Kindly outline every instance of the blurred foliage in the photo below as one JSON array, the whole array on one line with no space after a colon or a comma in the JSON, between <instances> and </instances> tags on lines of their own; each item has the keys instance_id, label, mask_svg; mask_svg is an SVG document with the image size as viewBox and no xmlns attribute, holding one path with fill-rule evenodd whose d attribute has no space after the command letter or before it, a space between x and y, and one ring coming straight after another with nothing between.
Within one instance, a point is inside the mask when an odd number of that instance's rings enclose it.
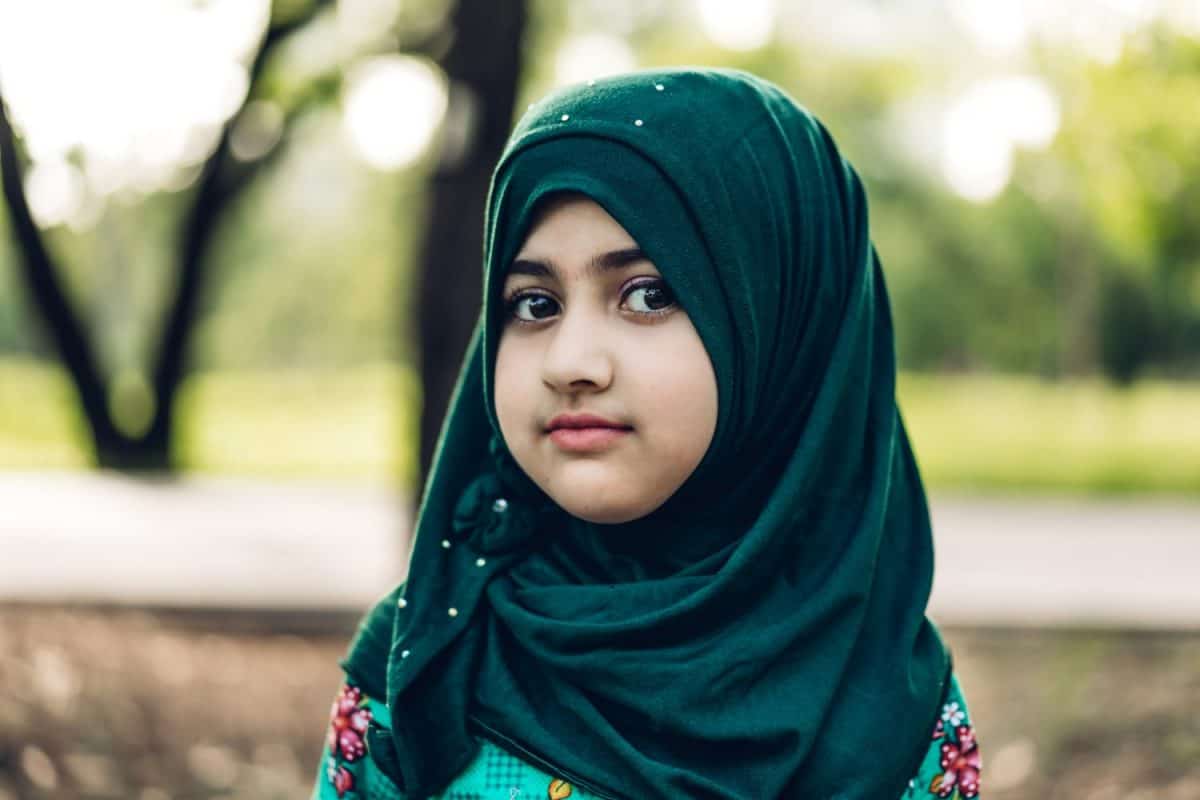
<instances>
[{"instance_id":1,"label":"blurred foliage","mask_svg":"<svg viewBox=\"0 0 1200 800\"><path fill-rule=\"evenodd\" d=\"M843 54L775 44L747 53L727 53L658 28L640 54L646 64L702 63L747 69L780 83L827 124L868 187L873 234L886 270L895 313L900 362L909 369L987 369L1058 377L1100 373L1124 383L1144 372L1184 378L1200 375L1200 128L1193 119L1200 90L1200 41L1157 25L1132 36L1118 61L1106 66L1063 52L1036 52L1037 71L1056 91L1061 105L1061 126L1052 145L1044 151L1018 150L1013 177L1005 191L987 204L975 204L950 193L936 169L905 152L893 111L911 99L958 91L970 67L904 58L849 59ZM939 121L931 116L927 136L936 140Z\"/></svg>"},{"instance_id":2,"label":"blurred foliage","mask_svg":"<svg viewBox=\"0 0 1200 800\"><path fill-rule=\"evenodd\" d=\"M1200 129L1192 118L1200 87L1200 42L1165 27L1150 26L1128 39L1121 58L1108 66L1065 51L1033 52L1034 70L1057 91L1062 125L1049 149L1019 150L1012 180L1001 196L981 205L950 193L937 170L907 151L895 112L916 97L947 98L980 72L939 59L884 54L872 58L793 44L779 37L755 51L720 50L684 19L678 3L651 3L626 13L623 29L606 33L626 41L640 66L697 63L747 68L781 84L825 121L867 182L874 234L891 286L902 366L915 370L982 369L1056 376L1103 374L1125 383L1143 373L1184 377L1200 375ZM310 97L288 153L242 197L218 238L215 287L206 303L195 361L197 368L321 365L416 359L406 321L407 289L423 213L422 180L434 155L399 173L373 172L355 157L342 132L336 74L350 56L319 40L337 38L327 14L269 65L263 99L287 109ZM68 283L103 334L105 360L114 368L144 359L169 272L164 266L186 191L110 199L98 224L81 232L61 226L46 233L68 270ZM556 79L555 53L586 25L603 24L608 17L549 2L534 3L522 105L550 88ZM49 354L21 301L5 219L0 224L0 352ZM399 39L442 15L445 4L430 1L398 22ZM298 1L277 7L284 17L308 8ZM936 137L937 118L929 118L929 137Z\"/></svg>"},{"instance_id":3,"label":"blurred foliage","mask_svg":"<svg viewBox=\"0 0 1200 800\"><path fill-rule=\"evenodd\" d=\"M751 52L725 51L708 40L683 2L575 3L535 0L526 46L526 71L518 109L555 85L562 47L580 35L600 33L625 43L637 66L699 64L745 68L779 83L824 120L867 184L874 237L888 276L901 365L908 371L1024 374L1035 378L908 379L905 402L925 468L935 486L1038 486L1090 490L1195 490L1198 441L1171 435L1186 428L1200 399L1196 389L1153 382L1121 394L1090 381L1099 375L1119 384L1200 377L1200 128L1193 119L1200 90L1200 41L1155 23L1130 36L1119 59L1105 64L1066 49L1036 48L1016 67L940 53L869 56L805 44L781 35ZM286 153L267 167L224 218L212 254L213 278L201 312L181 436L189 468L405 474L408 455L396 455L373 404L386 396L413 399L398 408L416 414L409 374L418 360L410 319L414 256L424 221L424 180L438 153L396 173L372 170L356 156L343 128L340 72L358 56L340 50L329 10L269 64L260 99L296 114ZM188 190L111 197L97 223L81 231L62 226L45 231L72 294L99 335L102 361L111 372L147 360L171 274L169 257ZM998 197L975 204L951 193L936 166L921 158L900 122L901 109L929 107L927 139L937 138L937 109L974 80L1018 69L1047 80L1060 102L1061 125L1049 148L1018 150L1011 182ZM46 371L8 360L0 384L0 460L10 464L81 464L68 390ZM18 284L6 215L0 213L0 354L54 358ZM405 4L392 31L368 46L368 54L414 41L436 51L446 0ZM288 441L252 449L235 444L242 425ZM304 13L312 0L295 0L275 6L279 20ZM295 431L271 421L282 409L297 421ZM336 419L355 420L341 437ZM339 385L327 394L317 382Z\"/></svg>"},{"instance_id":4,"label":"blurred foliage","mask_svg":"<svg viewBox=\"0 0 1200 800\"><path fill-rule=\"evenodd\" d=\"M1131 388L1115 388L1096 378L1050 382L1024 376L903 374L899 386L899 400L927 485L936 491L1058 491L1076 493L1143 493L1194 494L1200 490L1200 427L1187 424L1200 406L1200 385L1146 380ZM208 371L188 379L180 393L178 447L184 470L280 478L315 477L336 480L369 480L410 486L414 475L420 390L415 371L407 367L383 363L338 369L264 369ZM77 468L87 464L86 442L68 381L57 368L29 360L0 359L0 467Z\"/></svg>"}]
</instances>

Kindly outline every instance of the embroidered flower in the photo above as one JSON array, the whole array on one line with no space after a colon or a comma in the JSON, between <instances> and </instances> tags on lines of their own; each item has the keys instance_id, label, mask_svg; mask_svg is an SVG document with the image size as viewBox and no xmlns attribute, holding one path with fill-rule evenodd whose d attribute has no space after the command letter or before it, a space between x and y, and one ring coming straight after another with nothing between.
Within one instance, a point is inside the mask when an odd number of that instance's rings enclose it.
<instances>
[{"instance_id":1,"label":"embroidered flower","mask_svg":"<svg viewBox=\"0 0 1200 800\"><path fill-rule=\"evenodd\" d=\"M364 737L372 715L366 706L367 700L358 687L345 684L333 704L331 710L331 721L327 740L330 754L339 755L347 761L352 762L362 758L366 751Z\"/></svg>"},{"instance_id":2,"label":"embroidered flower","mask_svg":"<svg viewBox=\"0 0 1200 800\"><path fill-rule=\"evenodd\" d=\"M962 724L965 719L965 713L958 702L951 702L944 705L941 716L941 720L952 727L956 727Z\"/></svg>"},{"instance_id":3,"label":"embroidered flower","mask_svg":"<svg viewBox=\"0 0 1200 800\"><path fill-rule=\"evenodd\" d=\"M968 725L960 725L955 729L956 741L947 741L941 745L940 765L944 772L933 779L929 790L942 798L951 796L957 788L959 796L965 800L978 797L980 781L981 761L973 728Z\"/></svg>"},{"instance_id":4,"label":"embroidered flower","mask_svg":"<svg viewBox=\"0 0 1200 800\"><path fill-rule=\"evenodd\" d=\"M336 760L330 757L327 766L327 775L331 783L332 783L339 798L343 797L346 793L354 789L355 784L353 775L343 766L337 764Z\"/></svg>"}]
</instances>

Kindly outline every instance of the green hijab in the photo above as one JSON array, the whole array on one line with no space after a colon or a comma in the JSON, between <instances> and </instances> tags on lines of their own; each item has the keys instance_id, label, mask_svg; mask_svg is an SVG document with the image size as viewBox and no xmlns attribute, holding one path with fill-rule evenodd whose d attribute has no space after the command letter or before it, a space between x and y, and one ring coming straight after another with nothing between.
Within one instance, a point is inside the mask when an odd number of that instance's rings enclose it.
<instances>
[{"instance_id":1,"label":"green hijab","mask_svg":"<svg viewBox=\"0 0 1200 800\"><path fill-rule=\"evenodd\" d=\"M822 124L775 85L743 72L710 69L642 71L567 88L534 105L518 123L493 175L485 224L484 305L455 389L419 510L409 579L367 614L342 666L368 693L387 699L393 727L368 730L369 754L410 798L442 790L478 753L474 734L486 735L601 796L628 798L899 798L925 751L949 671L949 655L925 612L932 576L931 530L923 488L896 405L893 330L879 261L870 241L864 188ZM719 411L714 437L700 465L662 508L621 526L587 523L562 511L518 468L501 439L492 390L504 275L546 198L561 192L584 193L605 208L636 240L669 283L706 347L717 377Z\"/></svg>"}]
</instances>

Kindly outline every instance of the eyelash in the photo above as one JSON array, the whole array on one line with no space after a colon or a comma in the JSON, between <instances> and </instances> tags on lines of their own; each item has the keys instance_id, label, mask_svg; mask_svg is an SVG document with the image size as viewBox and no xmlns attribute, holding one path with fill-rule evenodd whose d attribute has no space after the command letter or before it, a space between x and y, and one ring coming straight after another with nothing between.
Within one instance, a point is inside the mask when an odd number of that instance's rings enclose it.
<instances>
[{"instance_id":1,"label":"eyelash","mask_svg":"<svg viewBox=\"0 0 1200 800\"><path fill-rule=\"evenodd\" d=\"M543 291L531 290L517 290L504 298L505 319L519 325L536 326L554 317L532 320L526 320L517 316L516 311L520 302L525 299L533 297L546 297L557 303L552 296ZM659 289L665 292L670 299L670 304L664 308L645 312L632 312L639 316L647 318L653 318L662 317L675 311L678 307L678 303L673 294L665 282L661 280L648 280L631 285L621 296L622 304L635 291L642 289Z\"/></svg>"}]
</instances>

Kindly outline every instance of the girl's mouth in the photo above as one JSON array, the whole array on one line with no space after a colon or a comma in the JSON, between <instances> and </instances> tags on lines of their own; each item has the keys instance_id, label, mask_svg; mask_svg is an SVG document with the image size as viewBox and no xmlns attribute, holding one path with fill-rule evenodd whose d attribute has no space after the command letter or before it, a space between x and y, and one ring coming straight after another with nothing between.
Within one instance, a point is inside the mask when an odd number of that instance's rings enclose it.
<instances>
[{"instance_id":1,"label":"girl's mouth","mask_svg":"<svg viewBox=\"0 0 1200 800\"><path fill-rule=\"evenodd\" d=\"M604 416L584 412L571 414L558 414L548 423L546 432L551 440L563 451L580 453L600 451L609 447L625 435L632 431L632 427Z\"/></svg>"},{"instance_id":2,"label":"girl's mouth","mask_svg":"<svg viewBox=\"0 0 1200 800\"><path fill-rule=\"evenodd\" d=\"M549 431L549 438L561 449L568 452L596 452L606 449L631 432L632 428L622 427L560 427Z\"/></svg>"}]
</instances>

